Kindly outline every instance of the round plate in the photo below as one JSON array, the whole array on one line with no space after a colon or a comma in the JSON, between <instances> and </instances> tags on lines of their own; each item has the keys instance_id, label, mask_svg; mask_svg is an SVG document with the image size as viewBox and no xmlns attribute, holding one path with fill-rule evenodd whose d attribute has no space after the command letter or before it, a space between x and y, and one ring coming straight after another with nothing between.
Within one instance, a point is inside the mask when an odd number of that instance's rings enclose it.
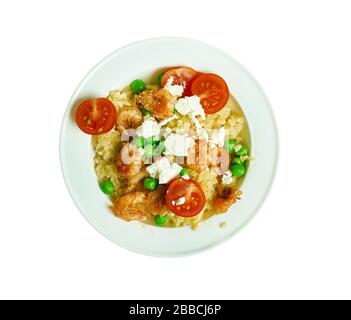
<instances>
[{"instance_id":1,"label":"round plate","mask_svg":"<svg viewBox=\"0 0 351 320\"><path fill-rule=\"evenodd\" d=\"M71 197L84 217L100 232L118 245L138 253L156 256L178 256L197 252L211 247L232 236L250 220L265 199L273 180L277 164L278 144L276 125L269 103L258 83L239 63L226 53L208 44L193 39L166 37L146 40L131 44L114 52L99 63L86 75L73 94L64 116L61 130L60 151L61 164L64 178ZM176 228L165 228L148 225L138 222L126 222L114 216L111 211L109 199L100 191L94 169L91 137L81 132L76 125L74 119L74 108L78 101L91 97L106 96L110 90L124 87L134 79L147 77L160 68L175 65L187 65L199 70L217 73L225 79L231 92L240 104L248 122L251 139L251 153L254 159L251 163L241 188L243 192L242 199L232 207L226 214L215 216L205 221L194 231L188 227ZM225 228L220 227L225 222Z\"/></svg>"}]
</instances>

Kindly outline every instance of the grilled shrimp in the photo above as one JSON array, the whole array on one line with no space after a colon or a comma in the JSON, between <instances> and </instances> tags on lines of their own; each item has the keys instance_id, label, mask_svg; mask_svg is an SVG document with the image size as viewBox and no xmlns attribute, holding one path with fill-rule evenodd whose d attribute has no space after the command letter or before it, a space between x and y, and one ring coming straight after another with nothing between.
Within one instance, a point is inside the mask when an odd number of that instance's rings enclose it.
<instances>
[{"instance_id":1,"label":"grilled shrimp","mask_svg":"<svg viewBox=\"0 0 351 320\"><path fill-rule=\"evenodd\" d=\"M165 185L159 185L155 191L152 191L147 194L146 200L146 204L149 209L150 209L152 214L155 215L162 214L166 212L167 210L165 196L167 188L167 186Z\"/></svg>"},{"instance_id":2,"label":"grilled shrimp","mask_svg":"<svg viewBox=\"0 0 351 320\"><path fill-rule=\"evenodd\" d=\"M213 203L214 209L215 209L217 213L224 213L228 210L230 206L240 199L240 195L243 193L241 191L234 188L224 188L220 189L217 196L214 200Z\"/></svg>"},{"instance_id":3,"label":"grilled shrimp","mask_svg":"<svg viewBox=\"0 0 351 320\"><path fill-rule=\"evenodd\" d=\"M118 172L118 176L124 179L131 179L139 173L143 167L142 156L140 152L135 145L129 143L125 143L121 149L117 157L116 166Z\"/></svg>"},{"instance_id":4,"label":"grilled shrimp","mask_svg":"<svg viewBox=\"0 0 351 320\"><path fill-rule=\"evenodd\" d=\"M116 122L117 128L119 131L123 132L127 129L132 128L136 128L142 124L143 118L141 111L138 108L134 107L126 107L121 109L118 113Z\"/></svg>"},{"instance_id":5,"label":"grilled shrimp","mask_svg":"<svg viewBox=\"0 0 351 320\"><path fill-rule=\"evenodd\" d=\"M208 167L207 160L207 144L205 140L197 140L195 143L194 148L190 148L188 152L187 160L187 164L188 168L197 172L199 172L203 171Z\"/></svg>"},{"instance_id":6,"label":"grilled shrimp","mask_svg":"<svg viewBox=\"0 0 351 320\"><path fill-rule=\"evenodd\" d=\"M217 170L218 174L222 174L229 169L230 157L227 151L223 148L217 146L213 148L209 148L205 140L198 140L195 144L194 148L190 149L188 153L187 163L189 168L195 171L200 172L209 168L213 168Z\"/></svg>"},{"instance_id":7,"label":"grilled shrimp","mask_svg":"<svg viewBox=\"0 0 351 320\"><path fill-rule=\"evenodd\" d=\"M146 109L150 111L155 118L160 119L164 119L169 117L173 115L174 105L175 107L176 98L165 89L161 89L157 90L145 91L140 94L136 96L136 100L137 104L142 106Z\"/></svg>"},{"instance_id":8,"label":"grilled shrimp","mask_svg":"<svg viewBox=\"0 0 351 320\"><path fill-rule=\"evenodd\" d=\"M148 215L144 209L144 203L146 196L146 192L134 192L123 195L114 202L112 210L115 215L126 221L139 220Z\"/></svg>"},{"instance_id":9,"label":"grilled shrimp","mask_svg":"<svg viewBox=\"0 0 351 320\"><path fill-rule=\"evenodd\" d=\"M141 182L144 178L148 177L149 175L146 170L146 168L144 165L140 170L140 171L135 174L135 175L130 177L128 180L128 185L125 191L127 193L132 191L141 190L142 187Z\"/></svg>"}]
</instances>

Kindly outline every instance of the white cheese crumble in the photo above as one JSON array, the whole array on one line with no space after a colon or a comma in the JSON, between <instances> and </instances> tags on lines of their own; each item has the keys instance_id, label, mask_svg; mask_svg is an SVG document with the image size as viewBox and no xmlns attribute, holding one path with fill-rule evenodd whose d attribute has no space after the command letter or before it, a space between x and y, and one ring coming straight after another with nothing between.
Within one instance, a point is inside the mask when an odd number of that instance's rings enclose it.
<instances>
[{"instance_id":1,"label":"white cheese crumble","mask_svg":"<svg viewBox=\"0 0 351 320\"><path fill-rule=\"evenodd\" d=\"M183 205L186 201L185 197L182 197L176 200L173 200L172 203L174 206L178 206Z\"/></svg>"},{"instance_id":2,"label":"white cheese crumble","mask_svg":"<svg viewBox=\"0 0 351 320\"><path fill-rule=\"evenodd\" d=\"M184 204L186 200L185 197L182 197L176 200L176 204L177 206L180 205Z\"/></svg>"},{"instance_id":3,"label":"white cheese crumble","mask_svg":"<svg viewBox=\"0 0 351 320\"><path fill-rule=\"evenodd\" d=\"M185 97L180 99L176 102L175 107L177 111L178 112L183 115L189 115L190 118L194 124L196 128L196 133L198 137L203 139L208 140L208 135L206 131L201 125L199 121L196 117L200 116L203 119L205 119L205 114L201 104L200 103L200 99L199 97L194 95L195 96Z\"/></svg>"},{"instance_id":4,"label":"white cheese crumble","mask_svg":"<svg viewBox=\"0 0 351 320\"><path fill-rule=\"evenodd\" d=\"M196 132L197 136L201 139L206 139L204 140L208 141L208 134L206 130L202 127L199 121L194 115L190 114L190 118L194 124L196 128Z\"/></svg>"},{"instance_id":5,"label":"white cheese crumble","mask_svg":"<svg viewBox=\"0 0 351 320\"><path fill-rule=\"evenodd\" d=\"M220 127L222 128L212 131L212 133L210 138L210 142L215 145L222 147L224 146L225 138L225 131L224 127Z\"/></svg>"},{"instance_id":6,"label":"white cheese crumble","mask_svg":"<svg viewBox=\"0 0 351 320\"><path fill-rule=\"evenodd\" d=\"M174 79L173 77L169 77L164 87L164 89L165 89L174 96L177 97L183 96L182 95L184 91L184 87L180 85L176 84L174 85L172 84Z\"/></svg>"},{"instance_id":7,"label":"white cheese crumble","mask_svg":"<svg viewBox=\"0 0 351 320\"><path fill-rule=\"evenodd\" d=\"M188 180L190 179L190 176L187 174L186 174L182 176L183 179Z\"/></svg>"},{"instance_id":8,"label":"white cheese crumble","mask_svg":"<svg viewBox=\"0 0 351 320\"><path fill-rule=\"evenodd\" d=\"M165 184L167 183L174 178L179 175L179 174L182 169L182 167L176 163L171 164L168 158L164 157L147 167L146 169L149 174L152 178L158 178L159 180L159 184Z\"/></svg>"},{"instance_id":9,"label":"white cheese crumble","mask_svg":"<svg viewBox=\"0 0 351 320\"><path fill-rule=\"evenodd\" d=\"M175 133L170 133L166 138L164 142L165 150L165 154L167 155L182 156L187 156L189 148L193 146L194 142L194 140L186 135Z\"/></svg>"},{"instance_id":10,"label":"white cheese crumble","mask_svg":"<svg viewBox=\"0 0 351 320\"><path fill-rule=\"evenodd\" d=\"M221 178L223 184L226 185L231 184L233 181L232 174L230 170L229 170L222 176L222 180Z\"/></svg>"},{"instance_id":11,"label":"white cheese crumble","mask_svg":"<svg viewBox=\"0 0 351 320\"><path fill-rule=\"evenodd\" d=\"M178 118L179 117L175 114L163 120L159 123L158 123L156 119L150 116L144 117L144 121L136 130L137 135L142 137L147 138L154 136L158 137L160 135L161 129L161 128L167 124L171 121ZM170 128L165 128L167 134L167 129L169 129ZM168 130L168 134L170 133Z\"/></svg>"},{"instance_id":12,"label":"white cheese crumble","mask_svg":"<svg viewBox=\"0 0 351 320\"><path fill-rule=\"evenodd\" d=\"M189 114L195 117L200 115L202 119L205 119L205 114L201 104L200 103L200 99L199 97L194 95L195 96L185 97L177 100L175 107L178 112L183 115L185 115Z\"/></svg>"},{"instance_id":13,"label":"white cheese crumble","mask_svg":"<svg viewBox=\"0 0 351 320\"><path fill-rule=\"evenodd\" d=\"M155 118L151 117L147 117L145 120L136 130L137 135L141 137L148 138L154 136L159 136L160 132L160 127L158 123Z\"/></svg>"}]
</instances>

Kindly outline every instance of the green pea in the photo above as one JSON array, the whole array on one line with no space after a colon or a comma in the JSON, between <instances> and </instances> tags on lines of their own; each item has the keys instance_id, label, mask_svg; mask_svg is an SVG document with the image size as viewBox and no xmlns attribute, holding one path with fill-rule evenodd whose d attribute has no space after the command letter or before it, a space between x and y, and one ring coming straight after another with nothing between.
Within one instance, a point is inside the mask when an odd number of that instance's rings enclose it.
<instances>
[{"instance_id":1,"label":"green pea","mask_svg":"<svg viewBox=\"0 0 351 320\"><path fill-rule=\"evenodd\" d=\"M230 169L231 169L232 175L237 178L239 178L245 175L246 170L244 166L245 165L239 164L233 164Z\"/></svg>"},{"instance_id":2,"label":"green pea","mask_svg":"<svg viewBox=\"0 0 351 320\"><path fill-rule=\"evenodd\" d=\"M102 192L108 195L110 195L115 192L115 188L113 184L110 180L105 180L100 183L100 188Z\"/></svg>"},{"instance_id":3,"label":"green pea","mask_svg":"<svg viewBox=\"0 0 351 320\"><path fill-rule=\"evenodd\" d=\"M143 148L144 146L144 137L135 137L133 140L134 145L138 148Z\"/></svg>"},{"instance_id":4,"label":"green pea","mask_svg":"<svg viewBox=\"0 0 351 320\"><path fill-rule=\"evenodd\" d=\"M130 86L133 93L138 94L145 90L145 84L143 80L137 79L132 82Z\"/></svg>"},{"instance_id":5,"label":"green pea","mask_svg":"<svg viewBox=\"0 0 351 320\"><path fill-rule=\"evenodd\" d=\"M144 140L144 145L149 145L156 146L159 141L158 138L157 138L154 136L146 138Z\"/></svg>"},{"instance_id":6,"label":"green pea","mask_svg":"<svg viewBox=\"0 0 351 320\"><path fill-rule=\"evenodd\" d=\"M143 109L142 114L143 112L143 116L152 116L152 115L151 111L147 110L148 109Z\"/></svg>"},{"instance_id":7,"label":"green pea","mask_svg":"<svg viewBox=\"0 0 351 320\"><path fill-rule=\"evenodd\" d=\"M182 170L180 172L180 176L182 177L186 175L190 176L189 175L189 170L186 168L182 168Z\"/></svg>"},{"instance_id":8,"label":"green pea","mask_svg":"<svg viewBox=\"0 0 351 320\"><path fill-rule=\"evenodd\" d=\"M238 164L243 165L245 161L242 161L240 157L234 157L232 160L232 164Z\"/></svg>"},{"instance_id":9,"label":"green pea","mask_svg":"<svg viewBox=\"0 0 351 320\"><path fill-rule=\"evenodd\" d=\"M158 184L158 181L155 179L150 177L145 179L144 180L144 187L147 189L152 191L156 189Z\"/></svg>"},{"instance_id":10,"label":"green pea","mask_svg":"<svg viewBox=\"0 0 351 320\"><path fill-rule=\"evenodd\" d=\"M167 215L162 216L158 215L156 216L155 217L155 224L158 225L162 225L166 223L167 219Z\"/></svg>"},{"instance_id":11,"label":"green pea","mask_svg":"<svg viewBox=\"0 0 351 320\"><path fill-rule=\"evenodd\" d=\"M248 155L249 151L249 149L244 145L241 146L241 147L236 153L237 156L244 156Z\"/></svg>"},{"instance_id":12,"label":"green pea","mask_svg":"<svg viewBox=\"0 0 351 320\"><path fill-rule=\"evenodd\" d=\"M224 144L224 148L226 149L228 153L234 153L235 144L235 140L233 139L230 139L226 140Z\"/></svg>"},{"instance_id":13,"label":"green pea","mask_svg":"<svg viewBox=\"0 0 351 320\"><path fill-rule=\"evenodd\" d=\"M162 82L163 74L164 76L165 72L161 73L157 76L157 78L156 82L158 86L161 86Z\"/></svg>"}]
</instances>

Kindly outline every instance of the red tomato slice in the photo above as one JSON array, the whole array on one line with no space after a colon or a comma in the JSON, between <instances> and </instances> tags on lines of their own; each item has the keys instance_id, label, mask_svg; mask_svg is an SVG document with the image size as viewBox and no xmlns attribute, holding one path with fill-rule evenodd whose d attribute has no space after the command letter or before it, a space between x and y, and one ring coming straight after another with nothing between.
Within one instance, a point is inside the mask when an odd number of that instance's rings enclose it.
<instances>
[{"instance_id":1,"label":"red tomato slice","mask_svg":"<svg viewBox=\"0 0 351 320\"><path fill-rule=\"evenodd\" d=\"M192 83L191 90L192 95L196 95L200 97L200 102L206 114L212 114L217 112L221 110L227 103L229 99L229 91L226 83L224 79L217 75L208 73L199 75Z\"/></svg>"},{"instance_id":2,"label":"red tomato slice","mask_svg":"<svg viewBox=\"0 0 351 320\"><path fill-rule=\"evenodd\" d=\"M194 79L198 74L198 72L193 69L189 67L177 67L166 71L162 78L161 86L163 87L166 83L170 77L173 77L173 83L171 84L176 84L181 85L184 87L184 91L183 96L190 96L191 94L191 84Z\"/></svg>"},{"instance_id":3,"label":"red tomato slice","mask_svg":"<svg viewBox=\"0 0 351 320\"><path fill-rule=\"evenodd\" d=\"M115 107L112 102L105 98L96 98L98 99L86 100L80 103L77 108L75 116L76 122L79 128L84 132L91 135L96 135L106 133L110 131L114 126L116 122L117 116L117 112Z\"/></svg>"},{"instance_id":4,"label":"red tomato slice","mask_svg":"<svg viewBox=\"0 0 351 320\"><path fill-rule=\"evenodd\" d=\"M204 193L202 189L198 183L191 179L185 180L187 179L178 178L170 183L166 192L166 204L169 210L170 210L179 216L186 217L192 217L200 213L205 206L206 198ZM179 205L176 204L177 200L184 197L185 199L184 203Z\"/></svg>"}]
</instances>

